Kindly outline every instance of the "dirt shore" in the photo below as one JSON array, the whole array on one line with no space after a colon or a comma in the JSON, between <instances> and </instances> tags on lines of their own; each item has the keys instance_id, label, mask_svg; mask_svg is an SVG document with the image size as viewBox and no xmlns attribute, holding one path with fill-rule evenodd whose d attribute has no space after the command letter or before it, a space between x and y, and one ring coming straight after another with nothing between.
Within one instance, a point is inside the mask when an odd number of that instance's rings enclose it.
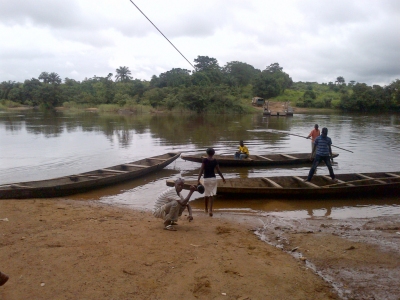
<instances>
[{"instance_id":1,"label":"dirt shore","mask_svg":"<svg viewBox=\"0 0 400 300\"><path fill-rule=\"evenodd\" d=\"M10 279L0 290L1 299L227 299L338 299L330 285L318 276L301 261L294 258L280 250L261 241L248 227L218 217L210 218L200 212L194 212L195 221L190 223L184 219L179 221L178 232L163 231L162 220L154 218L149 212L129 210L102 205L92 202L73 201L66 199L39 200L0 200L0 225L1 231L0 250L1 271L9 275Z\"/></svg>"},{"instance_id":2,"label":"dirt shore","mask_svg":"<svg viewBox=\"0 0 400 300\"><path fill-rule=\"evenodd\" d=\"M400 289L397 283L400 274L399 231L400 221L395 219L365 220L349 223L332 220L309 219L300 223L280 223L271 216L244 216L218 212L211 218L199 211L194 212L194 222L189 223L183 215L175 232L163 230L162 220L154 218L149 211L138 211L104 205L91 201L77 201L65 199L38 199L34 200L0 200L0 270L10 276L10 280L0 288L0 299L216 299L400 299Z\"/></svg>"}]
</instances>

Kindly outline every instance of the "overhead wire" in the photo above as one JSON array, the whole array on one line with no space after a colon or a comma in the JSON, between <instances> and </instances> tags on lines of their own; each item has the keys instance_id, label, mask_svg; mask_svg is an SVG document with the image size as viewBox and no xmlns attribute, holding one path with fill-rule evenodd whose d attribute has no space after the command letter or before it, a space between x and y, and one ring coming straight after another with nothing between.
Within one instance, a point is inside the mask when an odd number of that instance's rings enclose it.
<instances>
[{"instance_id":1,"label":"overhead wire","mask_svg":"<svg viewBox=\"0 0 400 300\"><path fill-rule=\"evenodd\" d=\"M129 0L139 11L153 26L157 29L160 33L175 49L191 66L194 70L195 68L191 62L185 57L171 41L167 38L155 24L151 21L135 3L131 0Z\"/></svg>"}]
</instances>

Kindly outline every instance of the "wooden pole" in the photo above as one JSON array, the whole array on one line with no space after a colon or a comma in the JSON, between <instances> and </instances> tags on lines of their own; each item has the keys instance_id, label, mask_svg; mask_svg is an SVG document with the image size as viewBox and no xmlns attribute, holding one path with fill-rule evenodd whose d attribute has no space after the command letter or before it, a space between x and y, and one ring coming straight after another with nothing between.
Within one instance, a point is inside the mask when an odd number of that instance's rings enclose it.
<instances>
[{"instance_id":1,"label":"wooden pole","mask_svg":"<svg viewBox=\"0 0 400 300\"><path fill-rule=\"evenodd\" d=\"M284 131L280 131L271 129L269 130L273 133L281 133L295 136L303 138L308 139L307 137L299 135L286 132ZM346 151L353 153L355 152L333 145L330 146Z\"/></svg>"}]
</instances>

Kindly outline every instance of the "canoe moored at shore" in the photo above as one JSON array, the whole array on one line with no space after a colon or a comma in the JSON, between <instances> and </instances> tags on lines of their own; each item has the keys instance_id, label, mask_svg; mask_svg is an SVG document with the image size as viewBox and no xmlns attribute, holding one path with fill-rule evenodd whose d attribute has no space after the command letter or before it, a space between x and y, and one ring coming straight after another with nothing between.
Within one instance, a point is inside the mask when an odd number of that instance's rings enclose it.
<instances>
[{"instance_id":1,"label":"canoe moored at shore","mask_svg":"<svg viewBox=\"0 0 400 300\"><path fill-rule=\"evenodd\" d=\"M161 155L152 157L132 162L84 173L45 180L25 182L6 184L0 185L0 199L14 199L33 198L56 197L69 195L90 190L96 188L98 188L128 180L134 179L164 168L178 158L181 153L168 153Z\"/></svg>"},{"instance_id":2,"label":"canoe moored at shore","mask_svg":"<svg viewBox=\"0 0 400 300\"><path fill-rule=\"evenodd\" d=\"M230 155L213 155L218 161L219 165L224 166L264 166L281 165L302 164L306 163L311 164L312 162L310 159L310 153L292 153L288 154L270 154L250 155L248 158L239 160L234 158L234 154ZM203 159L207 157L206 155L202 154L197 154L193 155L181 155L181 158L185 160L190 161L201 163ZM336 153L333 153L333 159L340 155Z\"/></svg>"},{"instance_id":3,"label":"canoe moored at shore","mask_svg":"<svg viewBox=\"0 0 400 300\"><path fill-rule=\"evenodd\" d=\"M230 194L234 196L278 197L291 198L315 198L320 199L326 197L363 195L398 196L400 191L400 172L382 172L378 173L362 173L336 174L337 183L333 182L329 176L323 175L315 175L310 182L303 182L308 176L279 176L275 177L237 178L227 179L225 184L220 180L218 180L218 194ZM184 189L189 189L190 185L196 185L198 181L192 180L187 180L184 185ZM174 182L171 180L167 180L167 186L173 186Z\"/></svg>"}]
</instances>

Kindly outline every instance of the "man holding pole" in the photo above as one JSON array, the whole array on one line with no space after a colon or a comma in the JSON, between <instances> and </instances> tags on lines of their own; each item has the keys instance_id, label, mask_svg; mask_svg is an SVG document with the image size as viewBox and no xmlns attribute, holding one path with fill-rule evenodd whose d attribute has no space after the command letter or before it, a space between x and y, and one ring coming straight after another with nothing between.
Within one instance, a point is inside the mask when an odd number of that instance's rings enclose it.
<instances>
[{"instance_id":1,"label":"man holding pole","mask_svg":"<svg viewBox=\"0 0 400 300\"><path fill-rule=\"evenodd\" d=\"M336 181L332 166L330 161L332 156L332 152L331 147L332 143L331 139L327 136L328 130L327 128L322 128L322 135L318 136L315 140L313 147L313 152L316 152L316 155L314 159L313 164L309 172L308 178L304 181L310 182L312 178L319 163L323 160L328 168L330 176L334 182L338 182Z\"/></svg>"},{"instance_id":2,"label":"man holding pole","mask_svg":"<svg viewBox=\"0 0 400 300\"><path fill-rule=\"evenodd\" d=\"M314 143L317 137L320 136L320 132L318 124L315 124L314 128L307 137L308 140L311 136L311 149L312 149L310 161L311 160L315 157L315 152Z\"/></svg>"}]
</instances>

